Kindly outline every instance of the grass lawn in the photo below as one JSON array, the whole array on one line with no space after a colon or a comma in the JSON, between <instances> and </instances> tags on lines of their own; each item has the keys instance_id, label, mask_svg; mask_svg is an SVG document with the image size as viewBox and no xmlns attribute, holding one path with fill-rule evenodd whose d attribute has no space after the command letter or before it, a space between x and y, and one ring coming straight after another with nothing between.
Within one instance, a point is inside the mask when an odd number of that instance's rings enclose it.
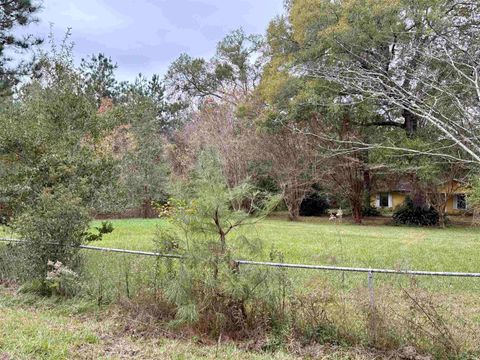
<instances>
[{"instance_id":1,"label":"grass lawn","mask_svg":"<svg viewBox=\"0 0 480 360\"><path fill-rule=\"evenodd\" d=\"M136 334L137 324L133 324L117 305L97 305L110 303L117 304L118 299L129 298L154 282L155 258L85 251L86 258L87 300L78 299L66 301L39 298L32 295L18 295L0 286L0 359L124 359L128 358L149 359L195 359L199 358L222 359L285 359L300 358L311 355L279 352L274 354L250 352L228 342L220 344L206 343L192 335L185 338L158 333ZM446 229L402 227L374 224L358 226L348 223L331 223L326 218L304 219L300 222L290 222L278 215L252 226L243 228L232 234L230 241L235 243L237 235L263 239L267 254L272 247L284 253L284 262L299 263L446 271L480 272L480 229L465 227L450 227ZM475 332L480 323L480 282L476 279L430 278L437 291L434 299L445 306L444 313L455 313L455 318L467 320ZM130 219L126 220L113 220L114 232L105 236L103 241L93 245L130 249L155 250L154 237L158 227L168 226L162 219ZM369 299L365 274L347 274L346 279L355 285L341 296L345 296L346 309L352 315L363 317L362 309ZM398 289L390 286L392 277L376 274L375 279L375 298L379 305L384 304L404 306L397 301ZM318 348L313 357L323 359L371 359L364 351ZM294 284L303 284L303 280L310 281L315 291L322 288L327 273L295 270L291 279ZM328 279L343 286L343 273L329 273ZM362 328L363 322L360 318L352 322ZM0 236L10 236L5 230L0 229ZM268 255L259 255L257 259L268 260ZM475 342L478 337L468 335L468 339ZM407 287L411 280L404 278Z\"/></svg>"},{"instance_id":2,"label":"grass lawn","mask_svg":"<svg viewBox=\"0 0 480 360\"><path fill-rule=\"evenodd\" d=\"M364 225L360 226L347 223L330 223L325 218L305 219L300 222L290 222L281 217L265 220L256 225L237 231L236 235L241 234L262 239L267 251L271 248L281 251L285 257L285 262L313 264L332 264L346 266L396 268L439 271L480 272L480 229L465 227L450 227L446 229L405 227L382 225ZM131 219L127 220L113 220L114 232L105 236L99 246L147 250L155 249L153 241L157 227L165 226L165 222L159 219L146 220L142 219Z\"/></svg>"}]
</instances>

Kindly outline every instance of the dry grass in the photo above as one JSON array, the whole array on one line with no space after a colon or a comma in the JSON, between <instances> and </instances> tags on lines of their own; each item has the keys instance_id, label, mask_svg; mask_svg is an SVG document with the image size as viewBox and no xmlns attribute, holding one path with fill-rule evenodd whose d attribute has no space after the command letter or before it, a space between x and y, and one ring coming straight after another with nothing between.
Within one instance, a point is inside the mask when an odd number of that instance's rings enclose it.
<instances>
[{"instance_id":1,"label":"dry grass","mask_svg":"<svg viewBox=\"0 0 480 360\"><path fill-rule=\"evenodd\" d=\"M221 338L217 341L186 330L171 332L162 320L165 314L149 307L150 311L136 309L134 303L99 308L90 303L83 303L76 301L58 302L54 299L44 299L15 294L13 290L0 287L0 360L19 359L184 359L259 359L313 359L336 360L399 359L423 360L430 359L417 353L414 348L406 347L398 351L377 351L359 346L347 348L340 346L312 344L303 344L293 339L285 344L283 351L267 352L261 350L264 344L269 341L268 337L244 342L233 342L226 338Z\"/></svg>"}]
</instances>

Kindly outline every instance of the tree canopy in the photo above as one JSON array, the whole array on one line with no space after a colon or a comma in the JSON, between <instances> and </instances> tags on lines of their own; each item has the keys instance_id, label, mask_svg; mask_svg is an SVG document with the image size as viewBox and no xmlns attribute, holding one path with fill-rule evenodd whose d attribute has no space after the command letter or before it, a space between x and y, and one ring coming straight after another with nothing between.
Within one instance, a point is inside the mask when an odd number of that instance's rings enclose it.
<instances>
[{"instance_id":1,"label":"tree canopy","mask_svg":"<svg viewBox=\"0 0 480 360\"><path fill-rule=\"evenodd\" d=\"M13 51L19 51L24 52L41 43L43 40L32 35L22 36L17 35L16 30L38 20L34 15L40 10L40 3L37 1L23 0L0 0L0 95L11 92L11 88L19 81L19 77L31 71L32 62L24 60L19 62L17 56L14 60Z\"/></svg>"}]
</instances>

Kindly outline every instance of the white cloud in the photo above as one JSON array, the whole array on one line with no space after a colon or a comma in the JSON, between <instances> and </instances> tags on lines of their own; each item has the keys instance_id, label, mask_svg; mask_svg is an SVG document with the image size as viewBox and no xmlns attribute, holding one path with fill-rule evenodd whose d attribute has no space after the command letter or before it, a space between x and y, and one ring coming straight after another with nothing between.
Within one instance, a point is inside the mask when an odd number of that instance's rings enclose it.
<instances>
[{"instance_id":1,"label":"white cloud","mask_svg":"<svg viewBox=\"0 0 480 360\"><path fill-rule=\"evenodd\" d=\"M99 0L85 0L81 1L75 0L50 0L45 3L44 9L40 15L43 23L54 23L55 27L64 28L70 27L75 31L79 31L89 34L95 34L110 33L120 28L127 27L135 21L127 14L118 12L114 8Z\"/></svg>"},{"instance_id":2,"label":"white cloud","mask_svg":"<svg viewBox=\"0 0 480 360\"><path fill-rule=\"evenodd\" d=\"M67 28L72 28L72 39L75 44L74 53L77 60L90 54L102 52L119 63L119 76L125 80L140 72L147 74L163 73L171 62L182 52L186 52L196 57L209 57L214 54L217 42L232 30L242 26L247 33L264 33L269 21L282 10L283 0L44 0L44 11L38 14L40 24L31 26L25 33L33 33L46 38L49 31L49 22L54 24L53 30L56 38L61 39Z\"/></svg>"}]
</instances>

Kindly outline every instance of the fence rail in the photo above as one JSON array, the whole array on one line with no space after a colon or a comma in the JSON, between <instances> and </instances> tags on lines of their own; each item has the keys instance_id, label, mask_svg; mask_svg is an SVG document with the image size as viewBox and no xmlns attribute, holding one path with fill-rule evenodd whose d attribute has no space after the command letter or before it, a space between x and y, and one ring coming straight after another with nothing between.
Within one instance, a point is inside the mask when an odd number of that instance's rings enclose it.
<instances>
[{"instance_id":1,"label":"fence rail","mask_svg":"<svg viewBox=\"0 0 480 360\"><path fill-rule=\"evenodd\" d=\"M345 267L322 265L294 264L287 263L267 262L244 260L234 260L235 263L239 265L244 265L261 266L282 268L305 269L318 270L351 272L372 274L376 273L383 274L392 274L418 276L431 276L454 277L463 277L480 278L480 273L460 272L446 272L428 271L406 270L350 267ZM126 249L100 247L87 245L79 245L78 248L82 249L105 252L123 253L127 254L145 256L182 259L182 255L172 254L165 254L161 253ZM26 243L26 240L11 238L0 238L0 242L21 243ZM51 245L58 245L58 243L53 243L52 241Z\"/></svg>"}]
</instances>

